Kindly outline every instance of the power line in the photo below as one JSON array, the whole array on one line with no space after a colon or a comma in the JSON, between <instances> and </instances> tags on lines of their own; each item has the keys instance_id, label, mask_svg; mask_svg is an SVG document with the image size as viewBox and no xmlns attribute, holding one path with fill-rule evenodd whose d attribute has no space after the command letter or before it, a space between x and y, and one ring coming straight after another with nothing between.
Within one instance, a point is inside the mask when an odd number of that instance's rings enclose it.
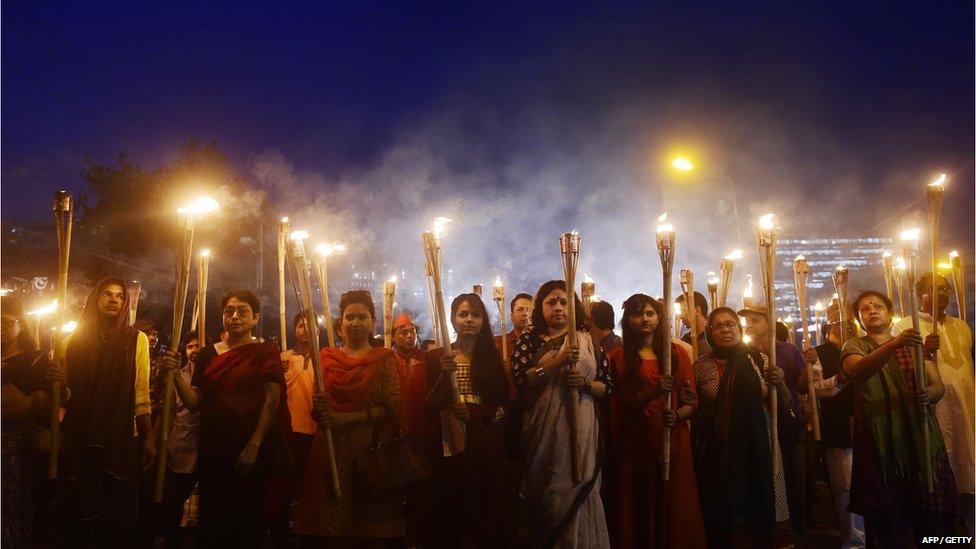
<instances>
[{"instance_id":1,"label":"power line","mask_svg":"<svg viewBox=\"0 0 976 549\"><path fill-rule=\"evenodd\" d=\"M116 131L83 108L29 75L24 71L10 63L4 58L0 60L6 66L17 73L29 82L54 98L64 106L75 111L105 130L112 133L118 133Z\"/></svg>"}]
</instances>

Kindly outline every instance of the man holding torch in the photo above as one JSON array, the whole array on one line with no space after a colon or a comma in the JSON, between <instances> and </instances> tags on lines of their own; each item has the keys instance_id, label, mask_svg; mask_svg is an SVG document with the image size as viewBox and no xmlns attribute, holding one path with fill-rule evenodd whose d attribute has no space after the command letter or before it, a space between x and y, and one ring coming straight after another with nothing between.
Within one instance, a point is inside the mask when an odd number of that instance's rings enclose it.
<instances>
[{"instance_id":1,"label":"man holding torch","mask_svg":"<svg viewBox=\"0 0 976 549\"><path fill-rule=\"evenodd\" d=\"M692 315L689 315L689 308L684 304L685 296L682 292L676 299L675 302L681 304L681 321L683 325L689 328L689 331L682 336L681 340L690 345L693 331L690 323L693 319L697 326L698 342L698 355L702 356L709 353L711 349L706 340L706 327L709 310L708 303L704 295L698 292L694 292L694 311Z\"/></svg>"},{"instance_id":2,"label":"man holding torch","mask_svg":"<svg viewBox=\"0 0 976 549\"><path fill-rule=\"evenodd\" d=\"M934 412L943 436L950 463L955 476L960 500L960 513L966 521L969 533L973 531L974 497L974 479L976 439L974 435L974 420L976 397L974 388L973 335L966 323L958 318L947 316L951 293L948 281L941 275L935 276L935 292L931 273L925 273L917 281L915 290L920 303L920 333L925 339L926 358L934 360L945 389L945 396L934 405ZM899 321L891 331L895 335L912 327L911 317ZM937 333L933 333L931 311L934 304L939 314Z\"/></svg>"}]
</instances>

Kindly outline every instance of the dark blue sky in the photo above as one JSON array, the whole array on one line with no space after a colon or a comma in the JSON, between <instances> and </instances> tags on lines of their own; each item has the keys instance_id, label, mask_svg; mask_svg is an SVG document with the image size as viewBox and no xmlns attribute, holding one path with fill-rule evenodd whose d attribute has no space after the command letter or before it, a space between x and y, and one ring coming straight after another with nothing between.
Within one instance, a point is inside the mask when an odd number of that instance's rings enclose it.
<instances>
[{"instance_id":1,"label":"dark blue sky","mask_svg":"<svg viewBox=\"0 0 976 549\"><path fill-rule=\"evenodd\" d=\"M526 157L536 152L551 164L554 151L575 156L562 139L580 144L588 133L619 133L606 147L629 149L631 160L656 158L669 146L689 147L708 157L714 172L748 187L757 170L790 176L792 188L844 194L847 186L889 197L926 180L934 171L949 170L954 176L952 191L965 207L947 212L947 221L971 242L973 193L973 6L971 2L879 3L665 3L661 5L537 6L514 3L506 6L402 3L266 3L110 3L5 1L2 20L2 215L7 218L48 217L49 197L58 186L78 187L84 157L109 164L121 150L149 168L167 161L187 137L219 142L243 175L253 178L256 155L275 150L297 169L320 174L323 182L372 171L418 127L437 134L437 120L450 117L450 142L474 143L479 149L471 165L457 152L445 159L454 175L492 165L498 193L515 185L504 177L515 146ZM878 212L855 229L864 232L885 218ZM766 183L757 196L776 191ZM646 126L634 124L634 117L647 117Z\"/></svg>"}]
</instances>

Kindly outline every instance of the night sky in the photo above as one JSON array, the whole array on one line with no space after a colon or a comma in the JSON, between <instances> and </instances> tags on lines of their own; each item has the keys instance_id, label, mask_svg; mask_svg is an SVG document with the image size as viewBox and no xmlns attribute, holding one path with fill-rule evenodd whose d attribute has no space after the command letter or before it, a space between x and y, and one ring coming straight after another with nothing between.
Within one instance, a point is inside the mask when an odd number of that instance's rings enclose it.
<instances>
[{"instance_id":1,"label":"night sky","mask_svg":"<svg viewBox=\"0 0 976 549\"><path fill-rule=\"evenodd\" d=\"M309 202L295 193L317 193L347 223L347 238L383 256L384 229L405 226L419 263L419 232L438 209L482 213L492 223L469 224L479 232L506 220L523 230L547 232L546 251L559 233L577 226L594 243L645 231L657 214L670 207L679 230L710 216L698 229L711 235L712 249L689 255L688 262L717 263L717 254L736 244L752 245L751 217L772 208L782 215L787 235L896 235L901 226L890 217L922 196L922 186L940 171L949 172L942 241L973 254L974 16L972 2L880 3L680 3L658 6L472 5L328 3L246 5L242 3L132 3L4 2L2 24L2 214L6 219L49 218L50 193L59 187L79 188L84 158L110 164L121 150L149 169L173 159L184 140L216 141L228 154L236 171L283 208ZM744 242L727 242L729 205L714 200L733 186L736 193ZM673 152L687 152L700 167L688 182L667 171L665 162ZM384 209L355 208L357 191L396 202ZM633 245L623 242L590 259L595 263L614 262ZM530 247L514 263L537 253ZM514 266L496 261L503 272Z\"/></svg>"}]
</instances>

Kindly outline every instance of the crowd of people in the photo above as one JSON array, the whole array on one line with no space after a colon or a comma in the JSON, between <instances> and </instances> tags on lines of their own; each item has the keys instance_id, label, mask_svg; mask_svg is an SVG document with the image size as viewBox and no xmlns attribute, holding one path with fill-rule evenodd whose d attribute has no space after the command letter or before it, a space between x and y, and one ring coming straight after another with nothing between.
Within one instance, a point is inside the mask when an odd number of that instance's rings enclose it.
<instances>
[{"instance_id":1,"label":"crowd of people","mask_svg":"<svg viewBox=\"0 0 976 549\"><path fill-rule=\"evenodd\" d=\"M972 330L960 319L948 317L949 287L943 277L926 274L915 287L921 304L921 330L894 320L893 303L881 292L865 290L844 310L834 302L814 348L777 339L763 305L710 308L701 293L683 307L684 339L668 337L668 304L638 292L623 302L618 324L613 305L599 301L585 308L560 279L546 282L532 295L521 293L509 302L513 330L495 335L481 295L462 293L450 302L449 319L457 338L439 348L418 339L419 328L405 311L395 316L391 350L376 336L377 312L369 291L346 291L337 306L337 346L315 349L302 312L293 318L288 350L254 334L263 314L260 299L245 289L221 297L222 333L208 342L189 332L167 352L159 352L158 332L150 321L130 325L127 285L121 278L104 278L92 288L82 316L57 360L37 348L21 303L7 295L2 303L2 542L5 547L59 546L146 547L161 537L169 548L194 540L199 547L286 547L499 547L785 547L802 544L819 462L825 466L843 547L904 547L929 536L973 535L974 373ZM51 384L60 385L63 414L57 481L45 480ZM162 503L153 503L154 462L167 458ZM171 423L161 418L169 373L175 395ZM813 440L811 402L819 402L820 442ZM162 424L170 424L164 457L160 455ZM320 363L323 393L317 388L315 364Z\"/></svg>"}]
</instances>

